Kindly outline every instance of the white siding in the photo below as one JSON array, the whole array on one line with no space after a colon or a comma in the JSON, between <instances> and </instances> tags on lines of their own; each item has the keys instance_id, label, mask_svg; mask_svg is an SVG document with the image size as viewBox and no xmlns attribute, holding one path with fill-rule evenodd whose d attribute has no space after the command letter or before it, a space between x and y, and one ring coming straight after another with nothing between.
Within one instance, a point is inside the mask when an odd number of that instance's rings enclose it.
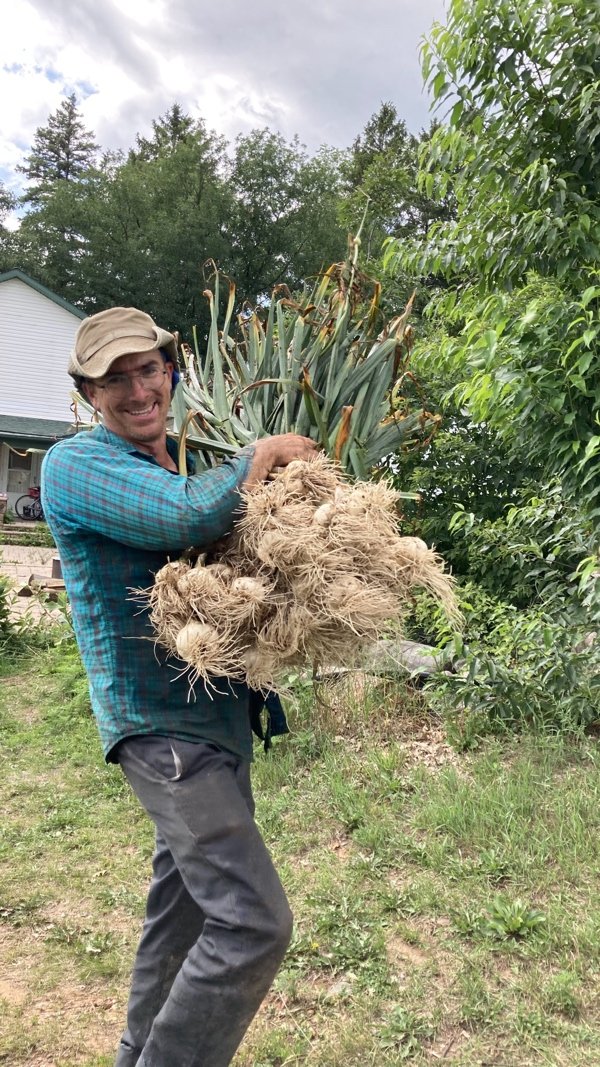
<instances>
[{"instance_id":1,"label":"white siding","mask_svg":"<svg viewBox=\"0 0 600 1067\"><path fill-rule=\"evenodd\" d=\"M66 372L69 353L72 347L80 319L16 277L0 283L0 414L69 421L73 418L70 409L72 383Z\"/></svg>"}]
</instances>

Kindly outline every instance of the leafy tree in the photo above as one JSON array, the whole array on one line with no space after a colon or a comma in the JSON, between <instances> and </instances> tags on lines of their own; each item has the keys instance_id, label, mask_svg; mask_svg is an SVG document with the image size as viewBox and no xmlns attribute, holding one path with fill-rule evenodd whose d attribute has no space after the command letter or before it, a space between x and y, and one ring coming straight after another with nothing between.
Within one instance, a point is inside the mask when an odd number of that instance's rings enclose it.
<instances>
[{"instance_id":1,"label":"leafy tree","mask_svg":"<svg viewBox=\"0 0 600 1067\"><path fill-rule=\"evenodd\" d=\"M202 264L210 257L219 258L226 254L228 246L221 233L222 219L228 204L227 192L216 173L214 145L206 144L203 132L196 132L167 153L148 160L138 157L107 156L100 167L71 199L71 216L82 238L82 248L76 262L84 309L90 312L115 304L131 304L148 310L162 323L187 334L194 323L202 319L204 312Z\"/></svg>"},{"instance_id":2,"label":"leafy tree","mask_svg":"<svg viewBox=\"0 0 600 1067\"><path fill-rule=\"evenodd\" d=\"M567 491L594 501L600 489L600 438L596 416L600 387L600 278L600 178L596 162L600 153L600 40L595 5L579 0L566 5L559 0L476 0L472 4L451 0L447 26L435 28L425 52L425 72L436 100L450 106L447 124L438 128L425 148L422 187L429 196L444 197L451 185L457 200L457 218L436 223L410 255L400 244L392 245L387 258L416 275L442 275L448 287L432 307L448 330L434 357L456 381L455 400L500 435L515 454L540 460L549 476L559 472Z\"/></svg>"},{"instance_id":3,"label":"leafy tree","mask_svg":"<svg viewBox=\"0 0 600 1067\"><path fill-rule=\"evenodd\" d=\"M512 499L500 494L501 514L493 515L493 500L468 499L448 522L450 550L470 582L462 588L468 627L462 652L467 668L445 681L437 695L466 744L478 733L531 722L554 729L574 729L599 719L600 611L597 547L598 494L600 490L600 439L597 414L600 395L600 181L596 164L600 148L600 33L595 6L584 0L472 0L450 0L447 25L435 27L425 51L425 72L435 99L449 108L446 119L423 149L421 187L427 195L440 199L451 187L456 197L456 217L435 223L420 242L390 242L387 262L417 275L442 277L445 285L429 306L434 327L418 358L447 380L446 407L467 417L467 437L455 451L455 475L463 494L476 438L497 460L505 453L506 473L513 482ZM448 462L458 435L439 440L436 461L428 464L430 505L425 521L434 522L433 510L445 493ZM489 452L476 478L485 485L490 465ZM428 612L421 609L418 622L424 628Z\"/></svg>"},{"instance_id":4,"label":"leafy tree","mask_svg":"<svg viewBox=\"0 0 600 1067\"><path fill-rule=\"evenodd\" d=\"M600 194L598 113L600 64L600 36L597 7L588 0L502 0L450 1L447 26L435 26L424 51L424 73L437 104L451 106L448 123L435 131L426 156L425 191L443 196L451 181L460 207L455 223L438 227L433 241L440 266L449 276L472 268L485 285L513 286L523 282L529 270L566 280L569 288L585 287L587 266L598 261L600 238L598 227Z\"/></svg>"},{"instance_id":5,"label":"leafy tree","mask_svg":"<svg viewBox=\"0 0 600 1067\"><path fill-rule=\"evenodd\" d=\"M115 304L132 304L146 308L164 323L185 331L204 314L202 265L208 257L223 258L229 249L222 233L229 198L217 173L224 149L223 140L207 134L203 122L186 116L177 105L153 123L154 135L152 141L138 137L138 152L104 154L97 165L88 167L79 178L60 178L44 184L44 193L24 217L17 240L22 261L36 262L35 274L54 290L90 312Z\"/></svg>"},{"instance_id":6,"label":"leafy tree","mask_svg":"<svg viewBox=\"0 0 600 1067\"><path fill-rule=\"evenodd\" d=\"M595 526L576 503L565 501L560 482L549 483L540 497L539 488L532 482L512 489L512 500L493 516L463 508L455 513L449 525L455 548L461 547L468 557L468 577L489 594L523 609L543 602L547 612L552 604L558 613L572 611L579 597L578 567L590 557L595 545ZM590 621L579 610L580 622Z\"/></svg>"},{"instance_id":7,"label":"leafy tree","mask_svg":"<svg viewBox=\"0 0 600 1067\"><path fill-rule=\"evenodd\" d=\"M339 153L325 148L311 160L296 139L288 144L281 135L264 128L237 139L235 153L228 180L233 197L230 218L224 222L231 247L230 259L227 266L237 283L238 293L253 301L269 293L275 285L285 283L293 290L325 266L342 259L346 245L346 233L337 222L337 209L341 186Z\"/></svg>"},{"instance_id":8,"label":"leafy tree","mask_svg":"<svg viewBox=\"0 0 600 1067\"><path fill-rule=\"evenodd\" d=\"M127 154L107 153L78 180L59 179L45 185L44 196L25 214L18 237L21 257L36 262L36 275L57 292L91 312L113 304L132 304L149 309L159 320L188 336L194 323L202 333L208 321L204 264L212 259L236 279L239 300L255 300L280 282L294 288L344 253L346 236L337 223L338 156L325 150L313 158L276 135L258 132L240 141L225 174L224 140L208 133L203 122L184 114L176 104L154 123L152 139L137 138L137 149Z\"/></svg>"},{"instance_id":9,"label":"leafy tree","mask_svg":"<svg viewBox=\"0 0 600 1067\"><path fill-rule=\"evenodd\" d=\"M403 462L399 479L402 488L418 493L418 501L414 506L406 505L407 516L428 543L434 544L450 565L456 575L467 576L472 575L472 557L466 541L457 538L452 531L452 520L457 512L475 514L480 522L493 522L503 518L506 508L514 503L524 482L533 485L538 469L533 465L528 469L509 455L507 449L486 424L475 424L457 409L451 413L447 409L442 428L424 454Z\"/></svg>"},{"instance_id":10,"label":"leafy tree","mask_svg":"<svg viewBox=\"0 0 600 1067\"><path fill-rule=\"evenodd\" d=\"M58 109L49 117L47 126L36 129L32 150L17 170L25 175L32 184L22 198L25 203L39 204L51 193L56 183L62 181L77 181L82 179L94 164L97 148L91 132L86 129L78 111L75 93L63 99Z\"/></svg>"}]
</instances>

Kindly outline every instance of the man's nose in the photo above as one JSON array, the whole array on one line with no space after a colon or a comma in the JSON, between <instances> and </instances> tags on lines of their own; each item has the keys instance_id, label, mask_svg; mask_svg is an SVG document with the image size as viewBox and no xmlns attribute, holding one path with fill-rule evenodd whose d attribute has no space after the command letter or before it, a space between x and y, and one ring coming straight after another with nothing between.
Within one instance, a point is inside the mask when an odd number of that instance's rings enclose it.
<instances>
[{"instance_id":1,"label":"man's nose","mask_svg":"<svg viewBox=\"0 0 600 1067\"><path fill-rule=\"evenodd\" d=\"M137 374L133 374L129 376L129 396L134 398L139 397L145 397L151 387L146 383L145 383L141 375Z\"/></svg>"}]
</instances>

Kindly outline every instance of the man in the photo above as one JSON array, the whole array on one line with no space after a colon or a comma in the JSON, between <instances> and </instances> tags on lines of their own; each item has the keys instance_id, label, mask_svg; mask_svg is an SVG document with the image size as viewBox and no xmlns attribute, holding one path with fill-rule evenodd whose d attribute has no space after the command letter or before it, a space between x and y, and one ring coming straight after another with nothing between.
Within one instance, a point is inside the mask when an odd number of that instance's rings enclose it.
<instances>
[{"instance_id":1,"label":"man","mask_svg":"<svg viewBox=\"0 0 600 1067\"><path fill-rule=\"evenodd\" d=\"M115 1067L219 1067L229 1064L278 969L291 936L291 913L277 874L254 821L249 769L253 751L246 686L218 678L210 695L200 686L190 700L188 679L157 653L147 616L132 597L131 589L148 587L159 568L189 546L206 547L228 532L241 505L239 491L265 479L273 468L314 455L315 443L293 434L259 440L211 471L178 475L175 443L166 437L166 422L177 364L176 339L137 308L113 308L84 319L78 331L68 371L103 420L94 430L57 443L44 458L42 485L45 514L59 550L76 636L89 680L91 696L106 759L120 764L137 796L156 824L156 848L144 926L134 965L127 1020Z\"/></svg>"}]
</instances>

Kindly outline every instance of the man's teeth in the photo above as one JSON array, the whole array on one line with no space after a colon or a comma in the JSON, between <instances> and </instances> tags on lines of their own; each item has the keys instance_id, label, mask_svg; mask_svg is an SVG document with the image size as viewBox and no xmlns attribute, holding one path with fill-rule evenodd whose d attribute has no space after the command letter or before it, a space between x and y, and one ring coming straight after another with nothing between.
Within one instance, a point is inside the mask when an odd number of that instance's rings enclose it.
<instances>
[{"instance_id":1,"label":"man's teeth","mask_svg":"<svg viewBox=\"0 0 600 1067\"><path fill-rule=\"evenodd\" d=\"M142 415L149 414L153 410L154 404L153 404L148 407L144 409L134 410L130 410L130 413L134 415Z\"/></svg>"}]
</instances>

